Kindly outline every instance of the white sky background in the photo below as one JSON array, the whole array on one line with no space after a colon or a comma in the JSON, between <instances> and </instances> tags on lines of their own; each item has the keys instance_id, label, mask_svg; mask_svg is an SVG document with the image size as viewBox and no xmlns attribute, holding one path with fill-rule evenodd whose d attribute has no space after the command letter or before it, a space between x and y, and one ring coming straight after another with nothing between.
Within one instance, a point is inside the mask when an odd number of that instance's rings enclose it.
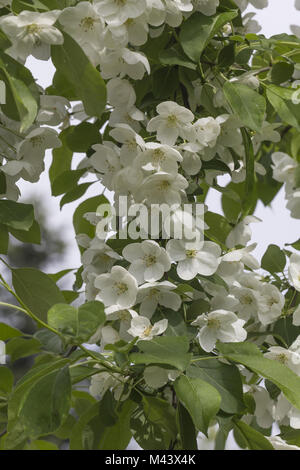
<instances>
[{"instance_id":1,"label":"white sky background","mask_svg":"<svg viewBox=\"0 0 300 470\"><path fill-rule=\"evenodd\" d=\"M60 212L59 205L60 197L52 197L50 187L48 175L46 170L41 177L40 181L35 184L23 182L21 186L22 200L29 198L33 195L44 202L45 208L49 213L47 217L48 223L60 231L68 242L68 248L66 257L49 269L53 272L69 267L78 267L80 263L79 252L75 241L72 220L73 213L80 200L67 205ZM253 235L252 242L258 243L255 253L258 258L263 255L268 245L272 243L284 248L285 243L292 242L298 239L300 235L300 221L290 217L290 213L285 209L284 190L282 189L273 202L271 207L266 208L259 201L255 214L263 222L252 225ZM294 0L269 0L269 7L263 10L257 10L257 19L262 26L262 32L267 37L275 34L290 33L290 24L300 24L300 12L294 9ZM51 84L54 68L50 61L48 62L39 61L31 57L26 63L41 86L46 87ZM209 210L221 213L220 194L212 190L207 199ZM101 192L100 185L93 185L81 200ZM51 161L51 152L47 153L46 166L47 170ZM248 11L256 11L251 6Z\"/></svg>"}]
</instances>

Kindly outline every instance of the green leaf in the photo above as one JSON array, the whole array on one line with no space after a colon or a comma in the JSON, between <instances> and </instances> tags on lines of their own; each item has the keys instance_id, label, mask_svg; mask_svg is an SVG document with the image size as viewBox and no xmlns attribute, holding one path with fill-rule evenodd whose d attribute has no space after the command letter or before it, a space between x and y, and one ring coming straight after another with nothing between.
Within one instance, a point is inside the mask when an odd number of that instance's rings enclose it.
<instances>
[{"instance_id":1,"label":"green leaf","mask_svg":"<svg viewBox=\"0 0 300 470\"><path fill-rule=\"evenodd\" d=\"M286 397L296 408L300 409L300 378L286 366L275 360L265 358L256 345L252 343L230 343L226 344L218 343L217 347L226 359L242 364L259 375L269 380L279 387Z\"/></svg>"},{"instance_id":2,"label":"green leaf","mask_svg":"<svg viewBox=\"0 0 300 470\"><path fill-rule=\"evenodd\" d=\"M230 44L221 49L218 56L218 66L224 68L230 67L235 61L235 45L234 43L230 43Z\"/></svg>"},{"instance_id":3,"label":"green leaf","mask_svg":"<svg viewBox=\"0 0 300 470\"><path fill-rule=\"evenodd\" d=\"M2 224L0 224L0 253L3 254L7 254L8 250L9 240L9 234L8 230L6 226Z\"/></svg>"},{"instance_id":4,"label":"green leaf","mask_svg":"<svg viewBox=\"0 0 300 470\"><path fill-rule=\"evenodd\" d=\"M41 236L40 227L37 221L34 220L29 230L18 230L10 228L9 232L17 239L25 243L40 244L41 242Z\"/></svg>"},{"instance_id":5,"label":"green leaf","mask_svg":"<svg viewBox=\"0 0 300 470\"><path fill-rule=\"evenodd\" d=\"M220 407L224 412L231 414L239 413L245 409L245 406L243 400L243 394L241 376L236 366L224 364L215 359L209 359L205 360L200 360L197 362L197 366L192 365L187 370L187 376L195 378L199 378L213 386L220 394L222 400Z\"/></svg>"},{"instance_id":6,"label":"green leaf","mask_svg":"<svg viewBox=\"0 0 300 470\"><path fill-rule=\"evenodd\" d=\"M68 415L71 403L71 384L68 366L56 371L55 371L41 378L32 386L21 407L19 415L24 424L25 428L33 438L53 432L59 428Z\"/></svg>"},{"instance_id":7,"label":"green leaf","mask_svg":"<svg viewBox=\"0 0 300 470\"><path fill-rule=\"evenodd\" d=\"M283 122L288 124L294 127L299 130L300 128L300 108L298 104L294 104L292 100L296 89L290 89L281 87L274 85L269 85L266 87L267 93L267 97L273 107Z\"/></svg>"},{"instance_id":8,"label":"green leaf","mask_svg":"<svg viewBox=\"0 0 300 470\"><path fill-rule=\"evenodd\" d=\"M6 345L6 354L10 356L11 362L15 362L16 360L36 354L40 351L41 345L40 341L34 338L27 339L16 337L10 340Z\"/></svg>"},{"instance_id":9,"label":"green leaf","mask_svg":"<svg viewBox=\"0 0 300 470\"><path fill-rule=\"evenodd\" d=\"M274 450L274 449L269 440L262 434L249 425L242 421L237 420L234 424L234 430L238 435L245 447L246 447L250 450Z\"/></svg>"},{"instance_id":10,"label":"green leaf","mask_svg":"<svg viewBox=\"0 0 300 470\"><path fill-rule=\"evenodd\" d=\"M0 396L5 396L9 394L10 393L13 386L14 379L13 374L9 368L2 366L0 366Z\"/></svg>"},{"instance_id":11,"label":"green leaf","mask_svg":"<svg viewBox=\"0 0 300 470\"><path fill-rule=\"evenodd\" d=\"M12 280L15 291L25 305L39 318L44 321L47 319L47 313L52 306L57 303L64 303L64 298L59 289L48 275L34 268L21 268L12 270Z\"/></svg>"},{"instance_id":12,"label":"green leaf","mask_svg":"<svg viewBox=\"0 0 300 470\"><path fill-rule=\"evenodd\" d=\"M221 397L216 389L206 382L198 378L191 378L186 376L182 376L175 380L174 388L177 396L180 401L188 411L193 420L196 429L207 435L207 431L211 421L217 413L220 407Z\"/></svg>"},{"instance_id":13,"label":"green leaf","mask_svg":"<svg viewBox=\"0 0 300 470\"><path fill-rule=\"evenodd\" d=\"M176 416L177 422L177 428L178 426L181 442L181 448L185 450L198 450L196 436L196 432L193 421L190 415L185 407L179 402L177 408L177 412Z\"/></svg>"},{"instance_id":14,"label":"green leaf","mask_svg":"<svg viewBox=\"0 0 300 470\"><path fill-rule=\"evenodd\" d=\"M99 326L105 322L106 317L104 311L104 307L102 303L97 301L91 301L81 305L78 309L66 304L58 304L53 306L48 313L48 321L49 325L63 334L72 338L73 341L80 343L88 340L97 330Z\"/></svg>"},{"instance_id":15,"label":"green leaf","mask_svg":"<svg viewBox=\"0 0 300 470\"><path fill-rule=\"evenodd\" d=\"M0 74L6 85L6 104L1 106L2 111L10 118L21 122L20 132L27 131L33 123L37 114L38 108L37 102L38 90L37 86L29 70L10 56L1 51L0 52Z\"/></svg>"},{"instance_id":16,"label":"green leaf","mask_svg":"<svg viewBox=\"0 0 300 470\"><path fill-rule=\"evenodd\" d=\"M295 249L299 251L300 249L300 239L296 241L291 244L287 244L287 246L291 246Z\"/></svg>"},{"instance_id":17,"label":"green leaf","mask_svg":"<svg viewBox=\"0 0 300 470\"><path fill-rule=\"evenodd\" d=\"M56 354L61 354L63 350L63 346L61 338L56 334L49 330L45 328L42 328L37 331L34 335L35 338L39 340L42 345L42 349Z\"/></svg>"},{"instance_id":18,"label":"green leaf","mask_svg":"<svg viewBox=\"0 0 300 470\"><path fill-rule=\"evenodd\" d=\"M54 371L62 368L68 361L68 359L60 359L50 364L43 364L32 369L21 378L13 390L8 402L8 434L5 441L5 449L13 449L21 445L25 442L28 436L28 431L25 432L24 423L21 421L19 416L21 407L24 402L24 400L31 388L39 379Z\"/></svg>"},{"instance_id":19,"label":"green leaf","mask_svg":"<svg viewBox=\"0 0 300 470\"><path fill-rule=\"evenodd\" d=\"M86 171L86 169L79 169L77 170L67 170L59 174L52 183L52 195L57 196L63 194L72 190L76 187L79 180L84 174Z\"/></svg>"},{"instance_id":20,"label":"green leaf","mask_svg":"<svg viewBox=\"0 0 300 470\"><path fill-rule=\"evenodd\" d=\"M99 196L93 197L82 202L77 208L74 213L73 220L74 229L76 234L84 233L93 238L95 234L95 226L89 223L84 217L85 214L89 212L96 212L97 208L102 204L109 204L109 202L103 195Z\"/></svg>"},{"instance_id":21,"label":"green leaf","mask_svg":"<svg viewBox=\"0 0 300 470\"><path fill-rule=\"evenodd\" d=\"M130 360L136 364L165 364L170 365L182 371L186 369L191 359L191 354L188 353L189 347L189 342L187 338L178 336L175 337L171 336L166 337L158 337L148 341L139 341L137 345L139 349L143 353L132 353L130 356Z\"/></svg>"},{"instance_id":22,"label":"green leaf","mask_svg":"<svg viewBox=\"0 0 300 470\"><path fill-rule=\"evenodd\" d=\"M67 144L70 149L74 152L86 152L92 145L97 143L101 143L101 136L98 127L94 124L87 122L83 122L76 126L70 126L69 131L66 137Z\"/></svg>"},{"instance_id":23,"label":"green leaf","mask_svg":"<svg viewBox=\"0 0 300 470\"><path fill-rule=\"evenodd\" d=\"M56 68L73 86L83 103L85 111L88 116L92 116L101 117L106 105L106 89L105 84L100 74L92 64L76 41L67 34L63 33L64 37L64 41L63 45L56 45L51 47L51 54L52 60Z\"/></svg>"},{"instance_id":24,"label":"green leaf","mask_svg":"<svg viewBox=\"0 0 300 470\"><path fill-rule=\"evenodd\" d=\"M147 420L148 420L154 425L160 427L161 432L164 434L164 440L167 446L170 442L170 440L175 440L177 432L176 427L176 417L174 408L167 401L157 397L144 396L142 398L144 411Z\"/></svg>"},{"instance_id":25,"label":"green leaf","mask_svg":"<svg viewBox=\"0 0 300 470\"><path fill-rule=\"evenodd\" d=\"M197 63L200 59L201 54L210 41L223 26L237 16L238 12L236 11L229 11L225 13L220 13L213 16L206 16L198 12L197 12L192 15L183 23L179 37L180 42L184 51L188 57Z\"/></svg>"},{"instance_id":26,"label":"green leaf","mask_svg":"<svg viewBox=\"0 0 300 470\"><path fill-rule=\"evenodd\" d=\"M0 322L0 340L5 341L12 338L22 336L23 334L21 331L5 323Z\"/></svg>"},{"instance_id":27,"label":"green leaf","mask_svg":"<svg viewBox=\"0 0 300 470\"><path fill-rule=\"evenodd\" d=\"M70 128L66 128L60 133L59 137L62 143L61 147L52 150L52 155L53 157L51 166L49 170L49 176L51 184L52 193L53 195L53 184L57 177L62 173L66 171L71 170L71 165L73 153L69 148L66 141L69 131L70 133Z\"/></svg>"},{"instance_id":28,"label":"green leaf","mask_svg":"<svg viewBox=\"0 0 300 470\"><path fill-rule=\"evenodd\" d=\"M60 202L60 209L65 205L74 201L78 199L84 195L88 189L93 183L92 182L88 182L76 186L64 195Z\"/></svg>"},{"instance_id":29,"label":"green leaf","mask_svg":"<svg viewBox=\"0 0 300 470\"><path fill-rule=\"evenodd\" d=\"M107 429L113 427L117 422L117 416L114 407L114 403L111 392L107 391L101 401L97 402L93 405L88 407L87 410L82 413L72 431L70 441L70 450L100 450L101 439Z\"/></svg>"},{"instance_id":30,"label":"green leaf","mask_svg":"<svg viewBox=\"0 0 300 470\"><path fill-rule=\"evenodd\" d=\"M99 446L100 450L125 450L127 447L132 437L132 433L130 427L130 421L132 413L137 405L132 401L127 399L122 405L121 410L117 414L117 422L112 426L106 428L101 437Z\"/></svg>"},{"instance_id":31,"label":"green leaf","mask_svg":"<svg viewBox=\"0 0 300 470\"><path fill-rule=\"evenodd\" d=\"M159 57L160 62L165 65L178 65L189 68L189 69L196 70L196 65L188 59L188 58L180 49L179 45L176 45L172 47L167 49L160 52Z\"/></svg>"},{"instance_id":32,"label":"green leaf","mask_svg":"<svg viewBox=\"0 0 300 470\"><path fill-rule=\"evenodd\" d=\"M271 75L272 82L276 85L279 85L291 79L294 72L294 65L290 63L281 61L283 62L278 62L276 63L272 66Z\"/></svg>"},{"instance_id":33,"label":"green leaf","mask_svg":"<svg viewBox=\"0 0 300 470\"><path fill-rule=\"evenodd\" d=\"M230 232L231 232L232 228L226 219L222 215L208 211L205 214L205 221L209 228L205 232L208 238L221 243L225 246L226 239Z\"/></svg>"},{"instance_id":34,"label":"green leaf","mask_svg":"<svg viewBox=\"0 0 300 470\"><path fill-rule=\"evenodd\" d=\"M286 257L284 253L278 246L272 244L270 245L269 245L265 253L262 258L261 263L261 267L267 271L271 273L274 273L283 272L284 269L286 264Z\"/></svg>"},{"instance_id":35,"label":"green leaf","mask_svg":"<svg viewBox=\"0 0 300 470\"><path fill-rule=\"evenodd\" d=\"M29 204L18 203L13 201L7 200L0 200L0 224L6 225L12 229L21 230L29 230L33 223L34 219L34 213L33 206Z\"/></svg>"},{"instance_id":36,"label":"green leaf","mask_svg":"<svg viewBox=\"0 0 300 470\"><path fill-rule=\"evenodd\" d=\"M266 102L263 96L246 85L241 83L227 81L223 87L224 94L226 99L233 111L238 117L244 125L253 130L260 132L261 130L265 115L266 109Z\"/></svg>"},{"instance_id":37,"label":"green leaf","mask_svg":"<svg viewBox=\"0 0 300 470\"><path fill-rule=\"evenodd\" d=\"M59 449L56 444L53 443L48 441L42 440L34 440L36 441L32 441L29 446L29 450L33 450L50 451L58 451Z\"/></svg>"}]
</instances>

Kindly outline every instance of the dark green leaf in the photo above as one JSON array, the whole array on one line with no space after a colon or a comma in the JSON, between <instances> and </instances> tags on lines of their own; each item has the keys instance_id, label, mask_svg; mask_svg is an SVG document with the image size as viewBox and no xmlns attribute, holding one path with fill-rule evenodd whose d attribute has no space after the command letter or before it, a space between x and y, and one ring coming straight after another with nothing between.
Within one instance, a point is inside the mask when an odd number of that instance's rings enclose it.
<instances>
[{"instance_id":1,"label":"dark green leaf","mask_svg":"<svg viewBox=\"0 0 300 470\"><path fill-rule=\"evenodd\" d=\"M261 267L267 271L271 273L274 273L283 272L284 269L286 264L286 258L284 253L278 246L274 245L270 244L272 245L269 245L265 253L262 258L261 263Z\"/></svg>"},{"instance_id":2,"label":"dark green leaf","mask_svg":"<svg viewBox=\"0 0 300 470\"><path fill-rule=\"evenodd\" d=\"M55 303L64 303L64 297L52 279L44 273L34 268L21 268L12 270L12 280L15 291L25 305L39 318L46 321L48 311Z\"/></svg>"}]
</instances>

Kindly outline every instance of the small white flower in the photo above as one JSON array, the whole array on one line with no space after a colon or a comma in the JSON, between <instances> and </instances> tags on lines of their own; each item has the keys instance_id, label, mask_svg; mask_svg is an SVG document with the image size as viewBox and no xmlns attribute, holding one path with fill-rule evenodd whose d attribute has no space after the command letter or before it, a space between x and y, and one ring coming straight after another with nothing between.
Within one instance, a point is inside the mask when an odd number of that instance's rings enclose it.
<instances>
[{"instance_id":1,"label":"small white flower","mask_svg":"<svg viewBox=\"0 0 300 470\"><path fill-rule=\"evenodd\" d=\"M177 162L182 162L182 156L178 151L167 145L162 145L152 142L145 144L145 151L141 154L137 160L137 162L141 167L141 168L147 172L154 172L177 173L178 171L178 167Z\"/></svg>"},{"instance_id":2,"label":"small white flower","mask_svg":"<svg viewBox=\"0 0 300 470\"><path fill-rule=\"evenodd\" d=\"M140 309L140 315L150 318L156 310L158 305L161 305L169 309L176 311L178 311L181 305L181 300L180 296L176 292L172 292L177 286L173 284L168 281L162 281L164 282L147 283L141 286L138 293L137 299L137 303L141 302Z\"/></svg>"},{"instance_id":3,"label":"small white flower","mask_svg":"<svg viewBox=\"0 0 300 470\"><path fill-rule=\"evenodd\" d=\"M290 450L295 450L299 451L300 449L300 447L299 447L295 445L291 445L287 443L279 436L269 436L271 437L266 436L266 437L271 443L275 450L281 450L279 451Z\"/></svg>"},{"instance_id":4,"label":"small white flower","mask_svg":"<svg viewBox=\"0 0 300 470\"><path fill-rule=\"evenodd\" d=\"M295 372L298 375L300 375L300 350L293 350L293 344L289 349L278 346L271 346L268 352L263 355L269 359L275 360L285 365Z\"/></svg>"},{"instance_id":5,"label":"small white flower","mask_svg":"<svg viewBox=\"0 0 300 470\"><path fill-rule=\"evenodd\" d=\"M241 342L245 340L247 336L247 332L243 327L245 323L244 321L239 319L234 313L226 310L220 309L221 310L216 310L209 313L198 316L196 320L192 322L192 325L200 327L200 329L198 337L200 345L206 352L211 352L215 347L217 340L224 342Z\"/></svg>"},{"instance_id":6,"label":"small white flower","mask_svg":"<svg viewBox=\"0 0 300 470\"><path fill-rule=\"evenodd\" d=\"M273 424L274 401L270 398L269 394L266 389L260 386L255 386L253 394L253 399L254 397L256 407L255 410L255 415L257 423L260 427L265 428L270 428Z\"/></svg>"},{"instance_id":7,"label":"small white flower","mask_svg":"<svg viewBox=\"0 0 300 470\"><path fill-rule=\"evenodd\" d=\"M280 394L274 411L274 420L285 423L287 417L290 425L293 429L300 429L300 411L291 404L283 394Z\"/></svg>"},{"instance_id":8,"label":"small white flower","mask_svg":"<svg viewBox=\"0 0 300 470\"><path fill-rule=\"evenodd\" d=\"M112 184L113 178L121 168L120 156L118 147L107 142L104 144L96 144L91 147L95 151L89 159L89 163L95 170L101 174L101 179L104 186L111 190L113 189Z\"/></svg>"},{"instance_id":9,"label":"small white flower","mask_svg":"<svg viewBox=\"0 0 300 470\"><path fill-rule=\"evenodd\" d=\"M96 47L100 48L103 37L104 25L103 19L99 15L94 6L90 2L84 1L85 2L80 2L74 7L65 8L59 16L59 21L63 26L64 30L73 37L80 44L91 43Z\"/></svg>"},{"instance_id":10,"label":"small white flower","mask_svg":"<svg viewBox=\"0 0 300 470\"><path fill-rule=\"evenodd\" d=\"M168 320L166 319L161 320L152 325L148 318L142 316L138 316L133 318L131 322L131 327L127 332L134 337L138 337L140 341L141 340L151 340L156 336L160 335L166 331L168 324Z\"/></svg>"},{"instance_id":11,"label":"small white flower","mask_svg":"<svg viewBox=\"0 0 300 470\"><path fill-rule=\"evenodd\" d=\"M167 244L166 248L172 261L178 262L177 269L178 276L185 280L190 280L196 277L197 273L205 276L209 276L215 273L219 264L219 258L221 254L221 250L219 246L212 242L203 242L199 248L199 243L187 242L180 240L170 240Z\"/></svg>"},{"instance_id":12,"label":"small white flower","mask_svg":"<svg viewBox=\"0 0 300 470\"><path fill-rule=\"evenodd\" d=\"M120 309L124 309L132 307L135 303L138 289L137 281L127 270L120 266L114 266L112 269L110 274L100 274L95 280L95 287L99 290L96 299L102 301L105 306L110 306L115 305L120 307Z\"/></svg>"},{"instance_id":13,"label":"small white flower","mask_svg":"<svg viewBox=\"0 0 300 470\"><path fill-rule=\"evenodd\" d=\"M159 104L156 108L158 115L150 120L147 126L147 131L152 132L157 132L157 138L161 143L173 146L179 136L185 138L192 122L194 118L194 116L192 112L186 108L172 101L167 101Z\"/></svg>"},{"instance_id":14,"label":"small white flower","mask_svg":"<svg viewBox=\"0 0 300 470\"><path fill-rule=\"evenodd\" d=\"M96 0L95 5L96 9L109 25L118 26L122 25L129 19L138 17L144 13L147 5L145 0Z\"/></svg>"},{"instance_id":15,"label":"small white flower","mask_svg":"<svg viewBox=\"0 0 300 470\"><path fill-rule=\"evenodd\" d=\"M262 286L260 294L259 303L258 317L260 321L263 325L267 325L272 323L281 316L282 310L284 306L285 302L285 298L281 293L276 286L268 284Z\"/></svg>"},{"instance_id":16,"label":"small white flower","mask_svg":"<svg viewBox=\"0 0 300 470\"><path fill-rule=\"evenodd\" d=\"M238 245L246 246L249 240L251 240L252 232L249 226L252 223L260 222L261 220L254 216L247 216L240 222L239 222L229 234L226 239L226 246L231 249Z\"/></svg>"},{"instance_id":17,"label":"small white flower","mask_svg":"<svg viewBox=\"0 0 300 470\"><path fill-rule=\"evenodd\" d=\"M25 60L27 56L31 54L38 59L44 60L48 60L50 56L50 45L58 45L63 43L63 35L57 28L53 26L61 12L58 10L54 10L43 13L23 10L17 15L8 15L0 18L0 25L3 30L12 40L13 45L12 50L15 55L22 60Z\"/></svg>"},{"instance_id":18,"label":"small white flower","mask_svg":"<svg viewBox=\"0 0 300 470\"><path fill-rule=\"evenodd\" d=\"M140 154L145 147L145 143L142 137L139 136L131 127L126 124L117 124L115 128L111 130L109 134L119 143L123 144L121 148L120 155L120 160L123 166L131 165L136 156Z\"/></svg>"},{"instance_id":19,"label":"small white flower","mask_svg":"<svg viewBox=\"0 0 300 470\"><path fill-rule=\"evenodd\" d=\"M127 75L134 80L141 80L146 72L150 75L150 66L147 57L143 54L139 52L134 52L127 48L121 48L118 50L106 50L99 52L101 71L102 75L105 79L117 77L119 75L123 76Z\"/></svg>"},{"instance_id":20,"label":"small white flower","mask_svg":"<svg viewBox=\"0 0 300 470\"><path fill-rule=\"evenodd\" d=\"M51 126L56 126L63 122L68 115L68 110L71 106L69 101L65 98L60 96L48 95L40 95L40 109L37 117L37 121Z\"/></svg>"},{"instance_id":21,"label":"small white flower","mask_svg":"<svg viewBox=\"0 0 300 470\"><path fill-rule=\"evenodd\" d=\"M274 152L272 156L273 165L271 165L273 169L273 178L278 181L288 183L293 183L294 176L295 170L298 166L297 162L288 155L282 152Z\"/></svg>"},{"instance_id":22,"label":"small white flower","mask_svg":"<svg viewBox=\"0 0 300 470\"><path fill-rule=\"evenodd\" d=\"M129 271L137 280L139 284L145 282L154 282L159 280L163 276L164 272L169 271L171 267L171 264L169 256L164 248L160 247L158 243L152 240L145 240L141 243L132 243L127 245L123 250L122 254L125 259L131 263Z\"/></svg>"},{"instance_id":23,"label":"small white flower","mask_svg":"<svg viewBox=\"0 0 300 470\"><path fill-rule=\"evenodd\" d=\"M134 194L135 199L138 201L146 200L148 204L160 204L165 203L171 206L181 203L181 198L184 193L183 191L188 187L188 182L181 174L173 174L162 172L158 172L151 175L144 180L143 185L139 188L138 192Z\"/></svg>"},{"instance_id":24,"label":"small white flower","mask_svg":"<svg viewBox=\"0 0 300 470\"><path fill-rule=\"evenodd\" d=\"M289 260L289 264L288 273L290 282L294 287L297 291L300 291L300 255L295 253L293 253L290 258Z\"/></svg>"}]
</instances>

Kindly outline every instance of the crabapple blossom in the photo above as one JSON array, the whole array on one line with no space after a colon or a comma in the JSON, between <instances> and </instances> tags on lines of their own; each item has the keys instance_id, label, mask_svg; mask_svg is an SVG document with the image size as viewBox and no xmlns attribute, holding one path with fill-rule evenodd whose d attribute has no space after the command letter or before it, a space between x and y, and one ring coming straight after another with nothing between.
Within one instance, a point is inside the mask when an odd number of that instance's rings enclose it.
<instances>
[{"instance_id":1,"label":"crabapple blossom","mask_svg":"<svg viewBox=\"0 0 300 470\"><path fill-rule=\"evenodd\" d=\"M150 120L147 126L147 131L152 132L157 132L157 138L161 143L173 146L179 136L185 138L191 129L191 123L195 117L192 112L184 107L179 105L176 102L168 101L159 104L156 108L158 115Z\"/></svg>"},{"instance_id":2,"label":"crabapple blossom","mask_svg":"<svg viewBox=\"0 0 300 470\"><path fill-rule=\"evenodd\" d=\"M215 273L219 264L219 258L221 254L221 251L218 245L212 242L203 242L199 247L199 243L187 242L180 240L169 240L166 247L172 261L178 262L177 271L179 277L185 280L191 280L198 274L209 276Z\"/></svg>"},{"instance_id":3,"label":"crabapple blossom","mask_svg":"<svg viewBox=\"0 0 300 470\"><path fill-rule=\"evenodd\" d=\"M136 243L128 244L123 250L122 254L125 259L131 263L128 270L137 280L138 284L142 284L144 282L153 282L158 281L171 266L171 262L169 256L164 248L160 247L158 243L152 240L145 240L141 243Z\"/></svg>"},{"instance_id":4,"label":"crabapple blossom","mask_svg":"<svg viewBox=\"0 0 300 470\"><path fill-rule=\"evenodd\" d=\"M146 283L139 287L137 298L137 303L141 302L140 309L139 308L140 315L151 318L156 310L158 305L171 309L175 311L178 311L182 303L180 295L173 291L176 289L176 285L167 281L158 282Z\"/></svg>"},{"instance_id":5,"label":"crabapple blossom","mask_svg":"<svg viewBox=\"0 0 300 470\"><path fill-rule=\"evenodd\" d=\"M289 279L291 283L297 291L300 291L300 257L297 253L293 253L290 258L290 262L288 271L289 275Z\"/></svg>"},{"instance_id":6,"label":"crabapple blossom","mask_svg":"<svg viewBox=\"0 0 300 470\"><path fill-rule=\"evenodd\" d=\"M127 270L120 266L113 266L110 273L97 276L95 280L95 286L98 291L96 299L102 301L105 306L110 306L115 305L121 308L131 308L135 303L138 290L137 281Z\"/></svg>"},{"instance_id":7,"label":"crabapple blossom","mask_svg":"<svg viewBox=\"0 0 300 470\"><path fill-rule=\"evenodd\" d=\"M152 325L150 321L147 317L138 316L131 319L131 326L128 332L131 336L139 338L139 340L147 340L147 341L152 339L156 336L158 336L165 332L167 328L168 324L168 320L164 319L157 322Z\"/></svg>"},{"instance_id":8,"label":"crabapple blossom","mask_svg":"<svg viewBox=\"0 0 300 470\"><path fill-rule=\"evenodd\" d=\"M237 342L244 341L247 336L247 332L243 327L245 322L237 317L234 313L223 309L219 309L206 314L199 315L196 320L191 324L200 328L198 337L200 345L205 352L211 352L214 348L218 340L222 342Z\"/></svg>"}]
</instances>

